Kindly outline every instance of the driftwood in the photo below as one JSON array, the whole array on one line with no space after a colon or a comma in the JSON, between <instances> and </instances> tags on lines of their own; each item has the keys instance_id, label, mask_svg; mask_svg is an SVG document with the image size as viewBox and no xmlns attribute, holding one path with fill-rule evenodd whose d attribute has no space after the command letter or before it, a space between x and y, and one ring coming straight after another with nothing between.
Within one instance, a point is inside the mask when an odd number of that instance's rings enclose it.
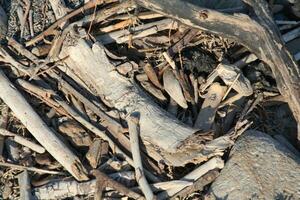
<instances>
[{"instance_id":1,"label":"driftwood","mask_svg":"<svg viewBox=\"0 0 300 200\"><path fill-rule=\"evenodd\" d=\"M44 123L22 95L14 88L12 83L8 79L2 71L0 73L0 86L1 92L0 96L3 101L9 106L16 116L47 151L69 171L76 179L81 180L86 180L87 178L85 170L80 161L74 153L64 145L46 124Z\"/></svg>"},{"instance_id":2,"label":"driftwood","mask_svg":"<svg viewBox=\"0 0 300 200\"><path fill-rule=\"evenodd\" d=\"M134 164L135 172L136 179L147 200L152 200L154 199L154 195L149 184L146 179L143 168L142 163L141 154L140 156L139 139L140 132L139 129L139 116L137 116L133 115L138 113L133 113L128 117L127 121L129 129L131 148L131 150Z\"/></svg>"},{"instance_id":3,"label":"driftwood","mask_svg":"<svg viewBox=\"0 0 300 200\"><path fill-rule=\"evenodd\" d=\"M199 7L181 0L168 1L154 0L146 0L148 1L137 0L136 2L140 5L149 9L178 20L187 25L229 38L237 41L246 47L260 59L270 66L277 82L277 85L280 92L287 100L290 107L297 122L300 123L300 93L300 73L297 65L293 58L285 47L280 36L280 34L272 18L266 2L257 0L245 0L243 1L253 9L256 20L253 19L247 15L239 13L232 15L226 14L213 10Z\"/></svg>"},{"instance_id":4,"label":"driftwood","mask_svg":"<svg viewBox=\"0 0 300 200\"><path fill-rule=\"evenodd\" d=\"M29 177L28 172L29 171L25 170L23 172L18 175L18 180L20 187L20 199L25 200L31 200L32 198L31 193L31 189Z\"/></svg>"},{"instance_id":5,"label":"driftwood","mask_svg":"<svg viewBox=\"0 0 300 200\"><path fill-rule=\"evenodd\" d=\"M97 181L99 180L104 187L109 187L114 189L134 199L140 199L140 200L144 199L142 196L137 193L133 191L132 191L126 187L116 181L115 181L105 174L97 170L93 170L92 173L97 179Z\"/></svg>"},{"instance_id":6,"label":"driftwood","mask_svg":"<svg viewBox=\"0 0 300 200\"><path fill-rule=\"evenodd\" d=\"M224 166L224 162L221 158L217 157L215 157L208 161L191 172L182 178L182 180L196 181L198 179L204 175L211 170L218 169L222 169ZM165 191L158 194L158 199L167 199L167 198L176 194L182 190L188 186L186 186L182 185Z\"/></svg>"},{"instance_id":7,"label":"driftwood","mask_svg":"<svg viewBox=\"0 0 300 200\"><path fill-rule=\"evenodd\" d=\"M36 173L45 174L46 174L63 175L65 174L61 172L48 170L36 168L34 167L28 167L15 164L4 162L0 162L0 166L3 167L7 167L18 170L24 170L31 171Z\"/></svg>"},{"instance_id":8,"label":"driftwood","mask_svg":"<svg viewBox=\"0 0 300 200\"><path fill-rule=\"evenodd\" d=\"M12 137L15 142L27 147L38 153L44 153L45 151L45 149L41 146L23 137L9 131L5 129L0 128L0 135L5 136Z\"/></svg>"},{"instance_id":9,"label":"driftwood","mask_svg":"<svg viewBox=\"0 0 300 200\"><path fill-rule=\"evenodd\" d=\"M136 111L140 112L140 123L141 137L145 146L153 149L153 147L158 147L162 150L160 156L164 157L164 162L175 165L183 165L188 162L192 156L182 148L182 156L176 156L180 144L189 136L198 131L194 129L182 124L160 108L140 89L136 83L123 77L116 72L115 68L109 61L106 56L104 47L98 43L90 47L86 41L79 39L76 45L63 48L62 54L68 54L69 56L65 61L70 69L89 85L93 91L103 99L109 105L119 110L124 118L129 114ZM201 154L195 153L202 150L197 148L194 155L196 157L201 157ZM153 156L152 152L149 151L150 156ZM201 133L197 135L201 138Z\"/></svg>"},{"instance_id":10,"label":"driftwood","mask_svg":"<svg viewBox=\"0 0 300 200\"><path fill-rule=\"evenodd\" d=\"M212 129L217 109L224 95L226 90L226 86L222 86L218 83L213 83L208 90L208 92L205 99L203 103L200 111L195 122L194 127L204 131L208 131Z\"/></svg>"}]
</instances>

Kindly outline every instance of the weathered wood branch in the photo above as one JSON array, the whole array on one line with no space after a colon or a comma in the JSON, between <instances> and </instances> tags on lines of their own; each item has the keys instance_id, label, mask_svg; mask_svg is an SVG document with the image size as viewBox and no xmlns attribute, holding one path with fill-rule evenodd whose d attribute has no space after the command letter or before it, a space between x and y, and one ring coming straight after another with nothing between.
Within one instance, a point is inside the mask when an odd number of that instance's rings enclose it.
<instances>
[{"instance_id":1,"label":"weathered wood branch","mask_svg":"<svg viewBox=\"0 0 300 200\"><path fill-rule=\"evenodd\" d=\"M175 0L171 1L163 0L137 0L137 3L144 7L178 20L192 27L200 29L229 38L233 39L244 45L260 59L270 66L277 82L277 85L281 94L286 98L297 122L300 123L300 73L297 65L283 43L280 34L273 21L269 10L265 1L255 0L244 0L255 12L257 20L255 20L247 15L238 13L231 15L222 13L217 11L199 7L188 3L182 0Z\"/></svg>"},{"instance_id":2,"label":"weathered wood branch","mask_svg":"<svg viewBox=\"0 0 300 200\"><path fill-rule=\"evenodd\" d=\"M174 165L183 165L193 159L189 152L182 148L181 150L182 156L177 156L178 148L183 141L188 137L194 134L197 130L187 126L181 123L159 107L144 93L134 81L129 80L118 74L114 66L109 61L105 53L105 49L101 44L97 43L90 47L88 43L82 39L79 39L76 45L63 48L62 54L68 54L69 56L65 61L73 72L90 86L94 93L100 96L107 103L112 107L114 107L120 111L124 118L133 112L140 112L141 115L140 122L141 137L150 155L154 157L154 153L153 149L157 148L161 148L161 156L163 156L166 163ZM195 153L195 157L201 157L201 154ZM201 149L194 149L195 152L201 151ZM198 137L202 137L200 133Z\"/></svg>"},{"instance_id":3,"label":"weathered wood branch","mask_svg":"<svg viewBox=\"0 0 300 200\"><path fill-rule=\"evenodd\" d=\"M41 119L22 95L18 91L8 79L2 71L0 71L0 91L1 89L0 97L10 108L14 113L15 115L24 125L43 147L59 162L78 180L86 180L88 179L86 175L85 170L83 166L77 156L69 149L66 146Z\"/></svg>"},{"instance_id":4,"label":"weathered wood branch","mask_svg":"<svg viewBox=\"0 0 300 200\"><path fill-rule=\"evenodd\" d=\"M148 182L145 177L140 153L139 142L139 137L140 133L139 128L139 121L138 116L134 116L135 113L133 113L128 117L127 121L129 129L131 148L131 150L134 164L135 172L136 179L140 187L146 198L146 200L150 200L154 199L154 195Z\"/></svg>"}]
</instances>

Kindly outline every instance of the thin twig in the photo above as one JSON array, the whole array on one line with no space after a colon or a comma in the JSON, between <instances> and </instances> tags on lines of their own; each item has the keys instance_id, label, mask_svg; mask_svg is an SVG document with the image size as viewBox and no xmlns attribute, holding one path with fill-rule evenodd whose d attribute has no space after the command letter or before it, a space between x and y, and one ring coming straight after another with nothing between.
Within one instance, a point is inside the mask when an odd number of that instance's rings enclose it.
<instances>
[{"instance_id":1,"label":"thin twig","mask_svg":"<svg viewBox=\"0 0 300 200\"><path fill-rule=\"evenodd\" d=\"M49 170L41 169L33 167L28 167L15 164L5 162L1 162L0 160L0 166L3 167L7 167L19 170L26 170L35 172L41 174L48 174L61 175L65 175L65 173L57 171L53 171Z\"/></svg>"}]
</instances>

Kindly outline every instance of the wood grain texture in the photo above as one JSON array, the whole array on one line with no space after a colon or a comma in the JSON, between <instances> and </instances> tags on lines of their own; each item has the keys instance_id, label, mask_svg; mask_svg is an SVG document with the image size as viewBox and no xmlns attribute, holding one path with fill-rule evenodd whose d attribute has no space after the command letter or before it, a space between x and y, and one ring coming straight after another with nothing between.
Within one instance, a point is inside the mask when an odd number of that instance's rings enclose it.
<instances>
[{"instance_id":1,"label":"wood grain texture","mask_svg":"<svg viewBox=\"0 0 300 200\"><path fill-rule=\"evenodd\" d=\"M104 47L100 43L93 44L91 47L84 39L79 39L75 45L63 48L62 56L64 54L68 54L69 58L65 60L69 68L89 86L94 93L98 95L107 103L118 110L124 118L134 112L140 112L140 127L142 140L147 149L149 146L149 153L154 152L153 149L160 152L166 163L174 165L182 165L198 156L202 156L199 153L200 149L194 149L194 154L192 155L182 147L179 151L178 147L185 139L194 134L197 130L187 126L180 122L162 109L152 101L150 97L133 81L122 76L116 71L114 66L109 61L106 56ZM180 152L180 156L176 154Z\"/></svg>"}]
</instances>

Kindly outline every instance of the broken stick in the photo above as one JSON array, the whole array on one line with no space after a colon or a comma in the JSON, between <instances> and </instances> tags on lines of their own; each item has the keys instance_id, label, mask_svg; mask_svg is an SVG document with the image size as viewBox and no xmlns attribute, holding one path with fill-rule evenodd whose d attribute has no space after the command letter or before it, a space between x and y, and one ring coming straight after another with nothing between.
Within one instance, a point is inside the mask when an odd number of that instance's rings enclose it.
<instances>
[{"instance_id":1,"label":"broken stick","mask_svg":"<svg viewBox=\"0 0 300 200\"><path fill-rule=\"evenodd\" d=\"M0 98L8 105L15 115L23 124L37 140L49 153L59 162L78 180L87 180L86 171L77 156L69 149L66 146L52 131L41 119L38 115L22 95L18 91L8 79L2 71L0 71Z\"/></svg>"},{"instance_id":2,"label":"broken stick","mask_svg":"<svg viewBox=\"0 0 300 200\"><path fill-rule=\"evenodd\" d=\"M146 198L146 200L152 200L154 199L154 195L149 184L148 183L144 174L140 152L139 143L139 121L138 117L133 114L132 114L128 117L127 121L129 129L131 148L134 165L136 176L137 181L140 187Z\"/></svg>"}]
</instances>

